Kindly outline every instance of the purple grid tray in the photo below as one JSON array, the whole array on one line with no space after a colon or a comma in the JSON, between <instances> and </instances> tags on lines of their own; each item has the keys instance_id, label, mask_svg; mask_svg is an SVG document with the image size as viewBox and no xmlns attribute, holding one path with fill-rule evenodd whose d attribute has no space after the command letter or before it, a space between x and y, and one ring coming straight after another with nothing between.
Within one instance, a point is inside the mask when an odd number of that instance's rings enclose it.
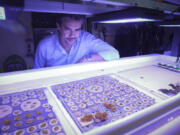
<instances>
[{"instance_id":1,"label":"purple grid tray","mask_svg":"<svg viewBox=\"0 0 180 135\"><path fill-rule=\"evenodd\" d=\"M37 135L41 134L42 135L46 135L65 134L60 123L52 109L52 107L48 102L46 96L44 92L47 88L38 88L40 89L28 90L23 92L19 92L0 96L0 114L1 112L0 121L0 134L5 135L28 135L32 134L33 135Z\"/></svg>"},{"instance_id":2,"label":"purple grid tray","mask_svg":"<svg viewBox=\"0 0 180 135\"><path fill-rule=\"evenodd\" d=\"M76 124L79 128L81 132L85 132L97 127L111 122L122 118L126 116L141 110L154 104L155 100L149 96L141 92L140 92L134 88L118 81L118 80L111 77L107 75L103 75L82 80L75 81L62 84L54 85L51 87L53 91L66 109ZM108 115L108 119L103 121L99 122L94 118L89 122L82 122L80 119L86 114L90 114L94 115L97 112L106 112ZM106 108L103 104L104 102L108 102L112 103L116 106L116 110L117 111L113 112L111 110Z\"/></svg>"}]
</instances>

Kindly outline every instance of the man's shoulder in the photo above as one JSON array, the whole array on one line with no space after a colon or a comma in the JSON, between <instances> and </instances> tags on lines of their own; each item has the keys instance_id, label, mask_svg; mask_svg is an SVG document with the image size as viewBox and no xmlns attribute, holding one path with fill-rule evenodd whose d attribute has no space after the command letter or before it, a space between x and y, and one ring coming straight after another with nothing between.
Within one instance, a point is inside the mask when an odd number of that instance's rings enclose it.
<instances>
[{"instance_id":1,"label":"man's shoulder","mask_svg":"<svg viewBox=\"0 0 180 135\"><path fill-rule=\"evenodd\" d=\"M84 36L92 35L92 34L84 30L81 30L81 35Z\"/></svg>"},{"instance_id":2,"label":"man's shoulder","mask_svg":"<svg viewBox=\"0 0 180 135\"><path fill-rule=\"evenodd\" d=\"M39 46L43 47L47 47L51 45L55 42L56 42L57 38L57 34L52 34L54 35L49 35L45 37L39 42Z\"/></svg>"},{"instance_id":3,"label":"man's shoulder","mask_svg":"<svg viewBox=\"0 0 180 135\"><path fill-rule=\"evenodd\" d=\"M89 39L93 38L95 36L90 33L86 31L82 30L81 33L81 38L86 39L86 40Z\"/></svg>"},{"instance_id":4,"label":"man's shoulder","mask_svg":"<svg viewBox=\"0 0 180 135\"><path fill-rule=\"evenodd\" d=\"M40 42L41 43L47 43L52 42L57 38L57 34L52 34L54 35L49 35L43 38Z\"/></svg>"}]
</instances>

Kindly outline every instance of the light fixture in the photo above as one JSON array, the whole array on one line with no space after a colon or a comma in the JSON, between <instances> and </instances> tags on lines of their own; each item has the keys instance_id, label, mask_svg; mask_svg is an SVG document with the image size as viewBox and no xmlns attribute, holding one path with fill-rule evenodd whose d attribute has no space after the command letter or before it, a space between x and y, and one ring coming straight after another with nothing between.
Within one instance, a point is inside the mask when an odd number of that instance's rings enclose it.
<instances>
[{"instance_id":1,"label":"light fixture","mask_svg":"<svg viewBox=\"0 0 180 135\"><path fill-rule=\"evenodd\" d=\"M180 27L180 23L179 25L160 25L158 26L165 27Z\"/></svg>"},{"instance_id":2,"label":"light fixture","mask_svg":"<svg viewBox=\"0 0 180 135\"><path fill-rule=\"evenodd\" d=\"M166 20L157 24L161 27L179 27L180 29L180 19L175 19L177 20Z\"/></svg>"},{"instance_id":3,"label":"light fixture","mask_svg":"<svg viewBox=\"0 0 180 135\"><path fill-rule=\"evenodd\" d=\"M0 20L6 20L5 11L4 7L0 7Z\"/></svg>"},{"instance_id":4,"label":"light fixture","mask_svg":"<svg viewBox=\"0 0 180 135\"><path fill-rule=\"evenodd\" d=\"M99 23L126 23L139 22L146 22L159 21L155 19L141 18L130 18L128 19L121 19L111 20L103 21L99 21Z\"/></svg>"},{"instance_id":5,"label":"light fixture","mask_svg":"<svg viewBox=\"0 0 180 135\"><path fill-rule=\"evenodd\" d=\"M160 11L147 9L143 8L130 8L128 9L108 13L100 14L96 15L90 18L90 21L96 23L124 23L141 22L148 22L161 21L165 16L165 14L164 13Z\"/></svg>"}]
</instances>

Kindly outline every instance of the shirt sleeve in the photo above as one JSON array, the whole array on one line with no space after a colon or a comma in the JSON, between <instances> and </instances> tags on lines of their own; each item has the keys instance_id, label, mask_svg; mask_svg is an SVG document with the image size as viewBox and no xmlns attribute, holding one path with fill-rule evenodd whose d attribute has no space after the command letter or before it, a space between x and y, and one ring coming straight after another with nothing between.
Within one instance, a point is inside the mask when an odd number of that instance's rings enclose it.
<instances>
[{"instance_id":1,"label":"shirt sleeve","mask_svg":"<svg viewBox=\"0 0 180 135\"><path fill-rule=\"evenodd\" d=\"M87 40L86 44L88 44L88 47L90 51L89 53L94 53L98 54L102 57L103 57L105 61L107 61L116 60L120 58L119 53L115 48L102 40L98 38L97 38L93 35L89 33L86 38L86 42Z\"/></svg>"},{"instance_id":2,"label":"shirt sleeve","mask_svg":"<svg viewBox=\"0 0 180 135\"><path fill-rule=\"evenodd\" d=\"M42 45L44 44L41 42L40 42L36 50L35 57L34 65L33 68L35 69L45 67L45 58L43 53L46 51L44 50Z\"/></svg>"}]
</instances>

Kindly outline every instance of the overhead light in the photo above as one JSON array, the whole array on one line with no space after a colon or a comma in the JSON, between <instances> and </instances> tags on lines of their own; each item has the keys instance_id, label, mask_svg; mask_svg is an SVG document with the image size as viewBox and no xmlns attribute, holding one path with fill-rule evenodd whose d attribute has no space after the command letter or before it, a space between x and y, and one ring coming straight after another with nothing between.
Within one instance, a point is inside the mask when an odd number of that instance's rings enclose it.
<instances>
[{"instance_id":1,"label":"overhead light","mask_svg":"<svg viewBox=\"0 0 180 135\"><path fill-rule=\"evenodd\" d=\"M5 11L4 7L0 7L0 20L6 20Z\"/></svg>"},{"instance_id":2,"label":"overhead light","mask_svg":"<svg viewBox=\"0 0 180 135\"><path fill-rule=\"evenodd\" d=\"M128 19L121 19L111 20L103 21L99 21L99 23L126 23L139 22L146 22L159 21L157 19L153 19L143 18L130 18Z\"/></svg>"},{"instance_id":3,"label":"overhead light","mask_svg":"<svg viewBox=\"0 0 180 135\"><path fill-rule=\"evenodd\" d=\"M129 8L131 9L127 9L119 11L112 12L108 13L100 14L94 16L89 19L91 22L100 23L124 23L141 22L148 22L161 21L165 16L166 15L162 12L154 10L147 9L141 8Z\"/></svg>"},{"instance_id":4,"label":"overhead light","mask_svg":"<svg viewBox=\"0 0 180 135\"><path fill-rule=\"evenodd\" d=\"M160 25L158 26L165 27L180 27L180 23L179 25Z\"/></svg>"},{"instance_id":5,"label":"overhead light","mask_svg":"<svg viewBox=\"0 0 180 135\"><path fill-rule=\"evenodd\" d=\"M157 24L161 27L180 27L180 19L176 20L167 20L166 22L166 20L162 22L161 22Z\"/></svg>"}]
</instances>

